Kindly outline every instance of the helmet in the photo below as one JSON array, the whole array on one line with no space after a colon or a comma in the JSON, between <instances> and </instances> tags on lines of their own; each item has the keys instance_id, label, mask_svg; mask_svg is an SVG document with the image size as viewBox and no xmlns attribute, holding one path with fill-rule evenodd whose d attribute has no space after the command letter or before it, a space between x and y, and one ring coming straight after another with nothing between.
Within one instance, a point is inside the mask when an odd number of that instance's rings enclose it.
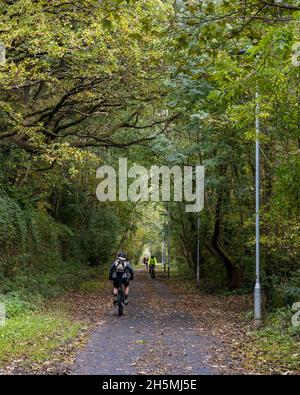
<instances>
[{"instance_id":1,"label":"helmet","mask_svg":"<svg viewBox=\"0 0 300 395\"><path fill-rule=\"evenodd\" d=\"M118 259L122 260L126 260L126 254L122 252L121 252L119 253L118 254Z\"/></svg>"}]
</instances>

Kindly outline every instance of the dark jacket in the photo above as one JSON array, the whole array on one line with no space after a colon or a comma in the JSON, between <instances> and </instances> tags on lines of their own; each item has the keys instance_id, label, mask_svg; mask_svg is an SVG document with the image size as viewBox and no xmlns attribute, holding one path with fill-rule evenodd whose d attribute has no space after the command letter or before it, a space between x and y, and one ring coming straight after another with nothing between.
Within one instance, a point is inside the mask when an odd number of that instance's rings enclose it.
<instances>
[{"instance_id":1,"label":"dark jacket","mask_svg":"<svg viewBox=\"0 0 300 395\"><path fill-rule=\"evenodd\" d=\"M124 261L124 271L123 273L129 274L129 280L133 280L134 276L134 271L129 261ZM117 273L117 267L118 259L116 259L112 264L112 265L109 272L109 280L113 280L113 277L114 273Z\"/></svg>"}]
</instances>

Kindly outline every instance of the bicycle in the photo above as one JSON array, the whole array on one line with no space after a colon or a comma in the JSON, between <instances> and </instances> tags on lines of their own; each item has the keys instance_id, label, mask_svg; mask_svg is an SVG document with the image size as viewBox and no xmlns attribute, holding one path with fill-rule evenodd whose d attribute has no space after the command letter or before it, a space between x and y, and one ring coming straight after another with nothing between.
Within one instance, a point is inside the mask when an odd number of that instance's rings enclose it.
<instances>
[{"instance_id":1,"label":"bicycle","mask_svg":"<svg viewBox=\"0 0 300 395\"><path fill-rule=\"evenodd\" d=\"M150 265L150 271L149 269L151 280L155 279L155 269L154 265Z\"/></svg>"},{"instance_id":2,"label":"bicycle","mask_svg":"<svg viewBox=\"0 0 300 395\"><path fill-rule=\"evenodd\" d=\"M124 286L122 282L120 280L119 283L117 298L118 314L120 316L124 315L123 314L123 312L125 303L125 299Z\"/></svg>"}]
</instances>

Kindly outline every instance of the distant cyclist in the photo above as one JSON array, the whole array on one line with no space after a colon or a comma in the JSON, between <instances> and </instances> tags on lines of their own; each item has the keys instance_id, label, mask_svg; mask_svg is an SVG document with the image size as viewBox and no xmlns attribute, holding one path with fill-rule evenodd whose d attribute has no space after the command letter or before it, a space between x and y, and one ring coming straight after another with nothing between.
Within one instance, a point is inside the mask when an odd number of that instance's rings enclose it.
<instances>
[{"instance_id":1,"label":"distant cyclist","mask_svg":"<svg viewBox=\"0 0 300 395\"><path fill-rule=\"evenodd\" d=\"M153 255L152 254L149 260L149 272L151 276L152 279L156 278L155 277L155 268L157 264L157 261L155 256Z\"/></svg>"},{"instance_id":2,"label":"distant cyclist","mask_svg":"<svg viewBox=\"0 0 300 395\"><path fill-rule=\"evenodd\" d=\"M119 253L116 260L113 263L110 269L109 276L109 280L113 281L114 306L117 304L117 300L118 290L120 282L124 284L125 300L125 304L128 305L129 285L129 281L134 279L134 271L130 263L127 259L126 254L122 253Z\"/></svg>"},{"instance_id":3,"label":"distant cyclist","mask_svg":"<svg viewBox=\"0 0 300 395\"><path fill-rule=\"evenodd\" d=\"M146 270L148 270L148 257L145 256L143 259L143 262L145 266Z\"/></svg>"}]
</instances>

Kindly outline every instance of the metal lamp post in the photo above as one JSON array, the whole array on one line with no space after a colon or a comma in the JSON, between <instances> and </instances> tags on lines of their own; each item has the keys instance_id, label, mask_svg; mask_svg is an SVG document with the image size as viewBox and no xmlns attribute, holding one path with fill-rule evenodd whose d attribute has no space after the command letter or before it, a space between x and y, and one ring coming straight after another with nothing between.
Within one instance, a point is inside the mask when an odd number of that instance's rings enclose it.
<instances>
[{"instance_id":1,"label":"metal lamp post","mask_svg":"<svg viewBox=\"0 0 300 395\"><path fill-rule=\"evenodd\" d=\"M260 219L259 215L260 205L260 144L259 140L260 128L260 122L259 115L260 111L259 98L259 93L256 89L255 97L256 101L255 122L256 135L255 154L255 190L256 222L255 226L256 240L256 278L254 290L254 324L257 329L261 325L262 313L261 309L262 303L261 293L260 274ZM238 52L238 55L242 55L246 53L246 49L243 49Z\"/></svg>"},{"instance_id":2,"label":"metal lamp post","mask_svg":"<svg viewBox=\"0 0 300 395\"><path fill-rule=\"evenodd\" d=\"M260 273L260 217L259 213L260 209L260 143L259 139L260 129L260 121L259 117L260 111L259 96L259 92L260 91L256 90L255 97L256 101L255 122L256 135L255 152L255 195L256 219L255 223L256 245L256 268L255 266L256 277L254 291L254 324L257 329L261 325L262 315L262 308L261 310L262 302L261 294ZM243 54L247 51L241 50L239 54Z\"/></svg>"},{"instance_id":3,"label":"metal lamp post","mask_svg":"<svg viewBox=\"0 0 300 395\"><path fill-rule=\"evenodd\" d=\"M199 289L200 285L200 217L198 212L197 217L197 261L196 274L196 278L197 286Z\"/></svg>"},{"instance_id":4,"label":"metal lamp post","mask_svg":"<svg viewBox=\"0 0 300 395\"><path fill-rule=\"evenodd\" d=\"M259 98L259 94L257 90L256 95L256 108L255 121L256 135L255 158L256 165L255 172L255 180L256 202L256 259L256 281L254 291L254 319L255 327L258 328L261 324L262 315L261 310L261 295L260 272L260 220L259 216L260 204L260 144L259 140L260 126L260 121L259 116L260 108L258 100Z\"/></svg>"},{"instance_id":5,"label":"metal lamp post","mask_svg":"<svg viewBox=\"0 0 300 395\"><path fill-rule=\"evenodd\" d=\"M170 243L170 221L171 217L170 212L170 202L168 202L168 261L167 276L169 279L170 275L171 261L170 252L171 248Z\"/></svg>"},{"instance_id":6,"label":"metal lamp post","mask_svg":"<svg viewBox=\"0 0 300 395\"><path fill-rule=\"evenodd\" d=\"M165 235L163 231L162 233L162 250L161 252L162 256L161 260L163 265L164 270L164 274L166 271L166 256L165 245L166 247Z\"/></svg>"}]
</instances>

